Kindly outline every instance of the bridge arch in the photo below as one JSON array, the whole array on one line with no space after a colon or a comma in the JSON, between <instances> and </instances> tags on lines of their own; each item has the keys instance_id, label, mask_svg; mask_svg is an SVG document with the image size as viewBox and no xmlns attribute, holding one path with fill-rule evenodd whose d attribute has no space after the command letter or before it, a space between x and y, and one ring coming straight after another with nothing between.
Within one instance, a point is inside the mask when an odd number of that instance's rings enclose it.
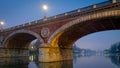
<instances>
[{"instance_id":1,"label":"bridge arch","mask_svg":"<svg viewBox=\"0 0 120 68\"><path fill-rule=\"evenodd\" d=\"M59 47L64 48L71 48L75 41L84 36L88 34L101 31L110 30L115 30L120 29L120 10L110 10L108 11L95 12L93 13L87 14L83 16L81 16L75 20L74 20L70 22L69 22L58 29L52 34L48 41L49 44L51 44L51 46Z\"/></svg>"},{"instance_id":2,"label":"bridge arch","mask_svg":"<svg viewBox=\"0 0 120 68\"><path fill-rule=\"evenodd\" d=\"M43 41L41 37L36 33L29 30L26 30L22 29L24 30L19 30L14 32L7 36L8 37L4 40L3 45L5 48L16 48L17 46L17 48L31 44L30 43L30 42L36 39L38 39L39 43L43 43Z\"/></svg>"}]
</instances>

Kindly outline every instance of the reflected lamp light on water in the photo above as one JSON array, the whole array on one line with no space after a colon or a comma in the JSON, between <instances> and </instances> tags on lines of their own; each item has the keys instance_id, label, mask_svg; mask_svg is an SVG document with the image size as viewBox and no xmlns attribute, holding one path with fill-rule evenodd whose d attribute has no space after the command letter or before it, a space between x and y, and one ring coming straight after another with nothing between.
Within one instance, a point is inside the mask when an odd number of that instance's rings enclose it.
<instances>
[{"instance_id":1,"label":"reflected lamp light on water","mask_svg":"<svg viewBox=\"0 0 120 68\"><path fill-rule=\"evenodd\" d=\"M29 56L29 60L32 61L34 60L34 55L30 55L32 56Z\"/></svg>"}]
</instances>

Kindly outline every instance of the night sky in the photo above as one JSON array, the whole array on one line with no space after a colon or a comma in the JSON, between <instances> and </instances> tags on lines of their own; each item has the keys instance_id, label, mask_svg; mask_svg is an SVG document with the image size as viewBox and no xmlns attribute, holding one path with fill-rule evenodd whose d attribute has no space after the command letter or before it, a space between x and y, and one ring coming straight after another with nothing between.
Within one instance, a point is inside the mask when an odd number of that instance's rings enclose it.
<instances>
[{"instance_id":1,"label":"night sky","mask_svg":"<svg viewBox=\"0 0 120 68\"><path fill-rule=\"evenodd\" d=\"M38 20L44 17L45 14L48 17L52 16L66 12L77 9L78 8L86 7L87 6L101 2L105 1L107 0L0 0L0 21L4 21L5 23L4 28L8 28L14 26L26 23L36 20ZM106 48L110 47L110 45L116 42L120 41L120 32L119 30L117 31L111 31L95 33L84 37L79 40L75 43L80 46L78 47L85 48L89 48L97 50L101 50L102 48L102 50ZM47 4L49 7L48 11L46 12L43 11L42 6L43 4Z\"/></svg>"}]
</instances>

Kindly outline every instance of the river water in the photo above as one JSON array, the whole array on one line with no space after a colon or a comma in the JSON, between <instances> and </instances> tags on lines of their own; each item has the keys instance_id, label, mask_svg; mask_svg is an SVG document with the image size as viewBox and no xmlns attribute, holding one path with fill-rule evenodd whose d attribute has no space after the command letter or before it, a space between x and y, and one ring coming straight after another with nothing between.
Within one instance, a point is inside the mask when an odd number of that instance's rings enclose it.
<instances>
[{"instance_id":1,"label":"river water","mask_svg":"<svg viewBox=\"0 0 120 68\"><path fill-rule=\"evenodd\" d=\"M78 55L73 57L75 59L72 61L56 62L52 63L44 63L30 62L29 61L27 57L12 58L0 58L0 68L120 68L120 56L99 56L101 55L97 56L99 55L95 56L97 55L91 56L81 56Z\"/></svg>"},{"instance_id":2,"label":"river water","mask_svg":"<svg viewBox=\"0 0 120 68\"><path fill-rule=\"evenodd\" d=\"M106 56L107 57L103 56L85 56L87 57L83 56L85 57L75 57L73 63L73 67L76 68L120 68L120 56L108 56L110 57Z\"/></svg>"}]
</instances>

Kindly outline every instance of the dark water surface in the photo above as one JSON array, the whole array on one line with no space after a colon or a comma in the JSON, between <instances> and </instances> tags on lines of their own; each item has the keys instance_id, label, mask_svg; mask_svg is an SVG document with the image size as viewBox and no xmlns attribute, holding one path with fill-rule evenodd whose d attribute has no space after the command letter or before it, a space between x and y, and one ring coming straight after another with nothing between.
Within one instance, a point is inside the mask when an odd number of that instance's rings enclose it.
<instances>
[{"instance_id":1,"label":"dark water surface","mask_svg":"<svg viewBox=\"0 0 120 68\"><path fill-rule=\"evenodd\" d=\"M103 56L74 56L74 60L72 61L57 62L51 63L44 63L30 62L29 61L27 57L12 58L0 58L0 68L120 68L120 56L105 56L107 57Z\"/></svg>"}]
</instances>

